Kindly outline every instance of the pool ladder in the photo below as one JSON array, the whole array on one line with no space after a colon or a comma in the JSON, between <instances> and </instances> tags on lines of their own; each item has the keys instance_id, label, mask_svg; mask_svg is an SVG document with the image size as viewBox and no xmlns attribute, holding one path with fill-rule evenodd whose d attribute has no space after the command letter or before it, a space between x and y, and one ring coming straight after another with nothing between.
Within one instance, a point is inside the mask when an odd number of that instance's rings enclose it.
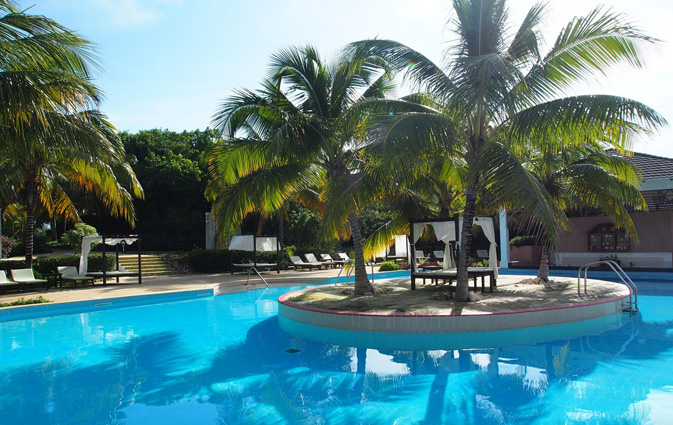
<instances>
[{"instance_id":1,"label":"pool ladder","mask_svg":"<svg viewBox=\"0 0 673 425\"><path fill-rule=\"evenodd\" d=\"M584 269L584 294L587 294L587 275L590 267L600 265L606 265L612 269L619 278L622 283L629 289L629 296L628 301L625 299L622 306L624 311L634 314L638 311L638 290L635 284L624 271L618 263L612 260L602 260L596 262L588 263L580 267L578 271L578 285L577 289L579 298L581 295L581 274Z\"/></svg>"},{"instance_id":2,"label":"pool ladder","mask_svg":"<svg viewBox=\"0 0 673 425\"><path fill-rule=\"evenodd\" d=\"M339 280L342 273L346 267L347 269L346 264L353 264L354 266L354 260L352 259L348 259L344 264L338 274L336 279L335 286L339 285ZM348 267L348 270L346 274L346 284L348 284L350 279L350 277L354 270L354 267ZM374 283L374 264L372 261L371 263L367 264L371 266L371 270L372 284Z\"/></svg>"},{"instance_id":3,"label":"pool ladder","mask_svg":"<svg viewBox=\"0 0 673 425\"><path fill-rule=\"evenodd\" d=\"M248 273L246 285L249 285L250 281L250 276L253 271L257 274L262 281L263 281L267 288L269 287L269 284L268 283L255 267L251 267L248 271Z\"/></svg>"}]
</instances>

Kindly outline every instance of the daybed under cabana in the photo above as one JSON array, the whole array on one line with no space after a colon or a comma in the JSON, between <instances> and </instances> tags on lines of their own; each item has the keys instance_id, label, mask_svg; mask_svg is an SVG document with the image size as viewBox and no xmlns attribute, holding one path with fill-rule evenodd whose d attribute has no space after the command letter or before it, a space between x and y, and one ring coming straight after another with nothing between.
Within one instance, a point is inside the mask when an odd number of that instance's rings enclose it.
<instances>
[{"instance_id":1,"label":"daybed under cabana","mask_svg":"<svg viewBox=\"0 0 673 425\"><path fill-rule=\"evenodd\" d=\"M255 270L266 269L276 269L280 274L280 268L277 263L257 263L257 252L266 252L275 251L277 259L279 247L277 237L273 236L238 235L232 237L228 250L253 251L253 261L245 263L232 263L231 275L236 268L242 271L248 271L254 268Z\"/></svg>"},{"instance_id":2,"label":"daybed under cabana","mask_svg":"<svg viewBox=\"0 0 673 425\"><path fill-rule=\"evenodd\" d=\"M82 248L80 257L79 274L103 279L103 285L107 284L107 278L115 278L118 284L120 277L138 277L138 283L142 285L141 254L141 239L139 235L116 236L97 235L99 236L88 236L82 238ZM127 246L136 243L138 260L138 272L134 272L122 270L119 263L119 246L123 245ZM102 251L104 270L100 272L88 272L88 257L93 243L102 243ZM111 271L106 270L106 246L115 246L116 265L115 270Z\"/></svg>"},{"instance_id":3,"label":"daybed under cabana","mask_svg":"<svg viewBox=\"0 0 673 425\"><path fill-rule=\"evenodd\" d=\"M450 284L457 279L457 270L454 265L460 254L459 250L460 238L459 230L462 226L462 218L455 216L448 219L410 219L411 277L411 289L415 291L415 278L429 279L436 281L441 280ZM481 278L482 292L485 291L485 276L490 277L490 292L497 284L497 255L493 222L491 217L475 217L473 223L480 226L490 243L489 256L489 267L468 267L468 278L474 279L474 288L477 289L477 278ZM445 243L443 263L442 267L437 266L429 267L419 267L416 258L416 249L415 245L420 238L426 226L432 226L437 240Z\"/></svg>"}]
</instances>

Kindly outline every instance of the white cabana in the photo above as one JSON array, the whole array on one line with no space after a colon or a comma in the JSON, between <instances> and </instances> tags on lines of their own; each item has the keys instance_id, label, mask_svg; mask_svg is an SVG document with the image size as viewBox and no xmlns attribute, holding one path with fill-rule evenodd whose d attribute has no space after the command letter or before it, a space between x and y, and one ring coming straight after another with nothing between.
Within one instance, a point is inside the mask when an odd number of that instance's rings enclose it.
<instances>
[{"instance_id":1,"label":"white cabana","mask_svg":"<svg viewBox=\"0 0 673 425\"><path fill-rule=\"evenodd\" d=\"M412 241L414 245L420 238L426 226L432 226L437 239L445 243L446 246L444 250L443 269L447 269L451 268L450 242L457 240L457 234L456 223L454 219L452 219L445 221L430 221L413 223L413 234L414 240ZM415 257L411 260L415 262Z\"/></svg>"},{"instance_id":2,"label":"white cabana","mask_svg":"<svg viewBox=\"0 0 673 425\"><path fill-rule=\"evenodd\" d=\"M409 246L408 239L406 235L394 235L394 241L388 249L383 249L376 253L375 254L373 259L379 258L383 258L387 259L390 254L390 248L394 246L395 250L394 258L400 258L404 257L408 259L409 253Z\"/></svg>"},{"instance_id":3,"label":"white cabana","mask_svg":"<svg viewBox=\"0 0 673 425\"><path fill-rule=\"evenodd\" d=\"M455 219L449 219L441 221L437 220L432 220L417 222L413 223L412 231L413 239L412 243L415 244L420 238L426 226L432 226L435 233L436 238L446 244L443 261L443 269L449 269L451 265L451 259L449 247L451 242L455 242L460 243L460 231L464 219L460 218L457 224ZM493 219L489 217L475 217L473 223L481 227L486 237L490 242L489 255L489 268L494 271L494 275L497 279L497 245L495 241L495 233L493 225ZM413 257L411 261L416 261Z\"/></svg>"},{"instance_id":4,"label":"white cabana","mask_svg":"<svg viewBox=\"0 0 673 425\"><path fill-rule=\"evenodd\" d=\"M86 275L88 272L88 256L91 250L93 243L105 243L106 245L115 246L123 242L127 245L130 245L138 241L139 237L137 236L105 237L98 235L96 236L87 236L82 238L82 244L79 267L79 275Z\"/></svg>"},{"instance_id":5,"label":"white cabana","mask_svg":"<svg viewBox=\"0 0 673 425\"><path fill-rule=\"evenodd\" d=\"M234 263L232 254L232 266L231 273L233 274L235 268L247 270L255 270L259 267L270 268L276 268L277 272L280 273L280 265L276 263L257 263L257 252L270 252L274 251L278 253L279 249L278 241L277 237L273 236L239 235L233 236L229 244L229 251L236 250L253 252L253 261L244 263Z\"/></svg>"}]
</instances>

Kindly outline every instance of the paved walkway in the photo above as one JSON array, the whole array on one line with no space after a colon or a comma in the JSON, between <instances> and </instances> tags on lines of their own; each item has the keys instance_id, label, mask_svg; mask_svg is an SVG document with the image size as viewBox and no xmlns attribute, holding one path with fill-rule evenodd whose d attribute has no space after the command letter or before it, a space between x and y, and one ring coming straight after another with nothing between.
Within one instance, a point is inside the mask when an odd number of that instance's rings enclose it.
<instances>
[{"instance_id":1,"label":"paved walkway","mask_svg":"<svg viewBox=\"0 0 673 425\"><path fill-rule=\"evenodd\" d=\"M80 285L61 288L50 288L48 292L41 288L34 291L18 292L4 292L0 294L0 304L15 301L21 298L33 298L41 295L51 301L58 303L143 295L172 292L220 288L223 292L248 290L246 284L248 277L247 273L237 273L232 275L226 272L218 274L194 274L152 277L143 278L143 285L137 284L137 278L120 278L120 284L110 283L103 285L99 281L94 285ZM313 283L325 280L329 277L336 277L341 269L328 269L326 270L313 270L283 271L279 274L275 272L263 272L262 274L269 284L273 286L284 286ZM259 287L264 285L258 276L251 275L250 284L255 284ZM113 278L107 282L115 282Z\"/></svg>"}]
</instances>

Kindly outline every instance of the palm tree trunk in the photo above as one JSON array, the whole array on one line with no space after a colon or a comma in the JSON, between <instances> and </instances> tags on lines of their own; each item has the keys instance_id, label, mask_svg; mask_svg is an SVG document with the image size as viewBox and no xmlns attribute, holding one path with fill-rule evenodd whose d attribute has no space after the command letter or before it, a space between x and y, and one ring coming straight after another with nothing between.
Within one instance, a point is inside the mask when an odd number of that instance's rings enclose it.
<instances>
[{"instance_id":1,"label":"palm tree trunk","mask_svg":"<svg viewBox=\"0 0 673 425\"><path fill-rule=\"evenodd\" d=\"M277 212L278 228L278 232L277 236L278 242L278 249L279 247L277 262L279 271L284 259L284 249L283 251L284 243L284 225L285 203Z\"/></svg>"},{"instance_id":2,"label":"palm tree trunk","mask_svg":"<svg viewBox=\"0 0 673 425\"><path fill-rule=\"evenodd\" d=\"M550 263L549 259L550 251L550 246L546 243L541 246L541 261L540 266L537 277L541 282L547 283L549 280L549 267Z\"/></svg>"},{"instance_id":3,"label":"palm tree trunk","mask_svg":"<svg viewBox=\"0 0 673 425\"><path fill-rule=\"evenodd\" d=\"M351 229L352 238L354 243L355 253L354 265L355 269L355 284L354 293L357 295L363 295L367 293L374 293L373 287L369 280L367 275L364 261L363 244L362 232L358 216L357 216L355 212L349 214L349 222Z\"/></svg>"},{"instance_id":4,"label":"palm tree trunk","mask_svg":"<svg viewBox=\"0 0 673 425\"><path fill-rule=\"evenodd\" d=\"M33 264L33 246L34 224L34 209L31 205L26 208L26 226L24 234L25 256L25 260L26 268L32 268Z\"/></svg>"},{"instance_id":5,"label":"palm tree trunk","mask_svg":"<svg viewBox=\"0 0 673 425\"><path fill-rule=\"evenodd\" d=\"M455 300L459 302L467 302L469 290L468 265L470 251L472 239L472 228L476 205L477 192L475 186L470 186L466 188L466 201L463 216L463 225L461 231L461 239L457 270L457 283L455 295Z\"/></svg>"}]
</instances>

